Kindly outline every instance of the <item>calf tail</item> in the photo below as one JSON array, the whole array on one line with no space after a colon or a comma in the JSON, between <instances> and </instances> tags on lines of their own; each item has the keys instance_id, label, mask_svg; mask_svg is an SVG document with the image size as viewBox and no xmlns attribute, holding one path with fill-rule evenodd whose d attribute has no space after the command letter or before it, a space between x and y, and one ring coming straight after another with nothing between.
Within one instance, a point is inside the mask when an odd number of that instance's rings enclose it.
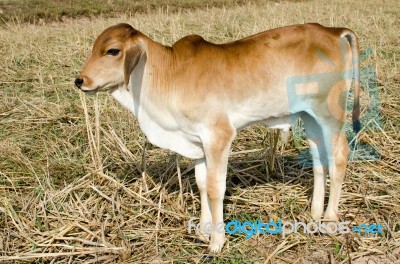
<instances>
[{"instance_id":1,"label":"calf tail","mask_svg":"<svg viewBox=\"0 0 400 264\"><path fill-rule=\"evenodd\" d=\"M360 89L361 84L360 81L360 69L359 50L357 38L355 34L350 30L346 30L342 36L346 38L350 45L352 53L353 69L354 91L354 101L352 115L352 119L353 131L357 134L361 129L361 123L359 119L360 113L360 103L359 99Z\"/></svg>"}]
</instances>

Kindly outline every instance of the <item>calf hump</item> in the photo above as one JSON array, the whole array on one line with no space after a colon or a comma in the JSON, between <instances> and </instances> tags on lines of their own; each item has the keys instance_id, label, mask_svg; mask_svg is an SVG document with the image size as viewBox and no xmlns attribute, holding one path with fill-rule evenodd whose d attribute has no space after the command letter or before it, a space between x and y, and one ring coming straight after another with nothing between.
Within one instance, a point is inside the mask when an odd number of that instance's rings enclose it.
<instances>
[{"instance_id":1,"label":"calf hump","mask_svg":"<svg viewBox=\"0 0 400 264\"><path fill-rule=\"evenodd\" d=\"M208 42L204 40L204 38L199 35L188 35L179 40L172 45L172 50L177 53L182 54L194 55L204 44L208 43Z\"/></svg>"}]
</instances>

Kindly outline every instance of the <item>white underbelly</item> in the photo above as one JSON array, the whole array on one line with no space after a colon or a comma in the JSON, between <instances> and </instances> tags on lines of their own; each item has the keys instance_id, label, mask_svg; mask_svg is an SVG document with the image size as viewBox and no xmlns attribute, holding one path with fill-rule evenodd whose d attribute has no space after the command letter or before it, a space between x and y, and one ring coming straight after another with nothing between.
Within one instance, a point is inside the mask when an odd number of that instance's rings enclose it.
<instances>
[{"instance_id":1,"label":"white underbelly","mask_svg":"<svg viewBox=\"0 0 400 264\"><path fill-rule=\"evenodd\" d=\"M204 153L201 142L200 138L194 135L188 134L179 129L169 130L164 128L154 121L148 116L142 112L138 118L141 129L144 133L149 141L151 143L161 148L168 149L177 153L185 157L193 159L199 159L204 157Z\"/></svg>"},{"instance_id":2,"label":"white underbelly","mask_svg":"<svg viewBox=\"0 0 400 264\"><path fill-rule=\"evenodd\" d=\"M151 143L161 148L168 149L188 158L195 159L204 158L204 152L199 137L183 132L176 123L173 117L165 112L157 111L157 114L149 115L139 102L139 100L135 101L131 93L125 89L119 89L111 93L113 97L133 114L137 117L141 129L144 133L149 141Z\"/></svg>"},{"instance_id":3,"label":"white underbelly","mask_svg":"<svg viewBox=\"0 0 400 264\"><path fill-rule=\"evenodd\" d=\"M294 116L287 115L289 116L278 117L274 117L262 120L261 122L270 128L279 129L283 130L284 131L288 131L291 126L291 124L295 121Z\"/></svg>"}]
</instances>

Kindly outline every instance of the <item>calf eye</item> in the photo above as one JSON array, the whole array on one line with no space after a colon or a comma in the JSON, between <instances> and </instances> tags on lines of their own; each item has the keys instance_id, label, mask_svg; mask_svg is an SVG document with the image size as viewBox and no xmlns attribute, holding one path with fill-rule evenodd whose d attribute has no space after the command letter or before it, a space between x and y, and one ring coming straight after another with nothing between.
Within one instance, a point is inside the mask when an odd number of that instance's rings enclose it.
<instances>
[{"instance_id":1,"label":"calf eye","mask_svg":"<svg viewBox=\"0 0 400 264\"><path fill-rule=\"evenodd\" d=\"M117 56L119 54L120 50L118 49L109 49L106 53L106 55Z\"/></svg>"}]
</instances>

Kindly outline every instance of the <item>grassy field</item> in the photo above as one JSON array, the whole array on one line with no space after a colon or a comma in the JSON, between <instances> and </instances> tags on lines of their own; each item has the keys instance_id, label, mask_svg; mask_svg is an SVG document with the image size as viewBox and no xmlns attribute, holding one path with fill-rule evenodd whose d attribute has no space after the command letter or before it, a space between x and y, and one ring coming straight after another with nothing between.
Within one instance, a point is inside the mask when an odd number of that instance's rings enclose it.
<instances>
[{"instance_id":1,"label":"grassy field","mask_svg":"<svg viewBox=\"0 0 400 264\"><path fill-rule=\"evenodd\" d=\"M165 6L159 1L113 1L78 1L58 1L57 7L49 1L7 1L1 1L0 51L0 263L112 263L116 262L143 263L400 263L400 64L400 3L396 0L382 1L297 1L293 2L271 1L209 1L169 0ZM211 255L207 254L207 245L196 240L196 235L187 233L187 222L191 216L199 217L200 203L192 162L147 143L134 118L107 94L85 96L74 88L73 81L79 72L95 38L105 27L125 21L155 40L168 45L188 34L199 34L208 40L220 43L229 41L268 29L296 23L317 22L327 26L348 27L357 33L363 57L361 67L368 70L362 76L362 121L365 127L360 136L360 144L368 145L381 155L364 153L366 158L351 161L348 167L340 205L340 221L349 221L353 224L376 223L384 225L384 234L369 235L352 232L345 235L293 234L283 238L277 235L256 235L247 240L243 235L230 235L221 254ZM279 141L274 172L267 169L272 157L269 141L273 132L262 126L254 126L239 133L231 152L225 203L225 220L262 220L309 221L313 177L311 168L299 163L298 153L307 147L304 141L292 137L285 146ZM109 13L110 3L116 3Z\"/></svg>"},{"instance_id":2,"label":"grassy field","mask_svg":"<svg viewBox=\"0 0 400 264\"><path fill-rule=\"evenodd\" d=\"M229 8L237 5L241 5L250 1L240 0L134 0L65 0L52 1L44 0L2 0L0 3L0 23L12 21L15 22L26 22L39 24L54 21L63 21L70 18L89 17L94 17L101 15L104 17L115 17L123 13L129 15L140 13L150 13L162 8L168 9L168 11L173 13L185 10L193 10L210 7L225 7ZM262 2L262 0L253 0L249 2L256 4ZM290 0L293 2L303 1L301 0Z\"/></svg>"}]
</instances>

